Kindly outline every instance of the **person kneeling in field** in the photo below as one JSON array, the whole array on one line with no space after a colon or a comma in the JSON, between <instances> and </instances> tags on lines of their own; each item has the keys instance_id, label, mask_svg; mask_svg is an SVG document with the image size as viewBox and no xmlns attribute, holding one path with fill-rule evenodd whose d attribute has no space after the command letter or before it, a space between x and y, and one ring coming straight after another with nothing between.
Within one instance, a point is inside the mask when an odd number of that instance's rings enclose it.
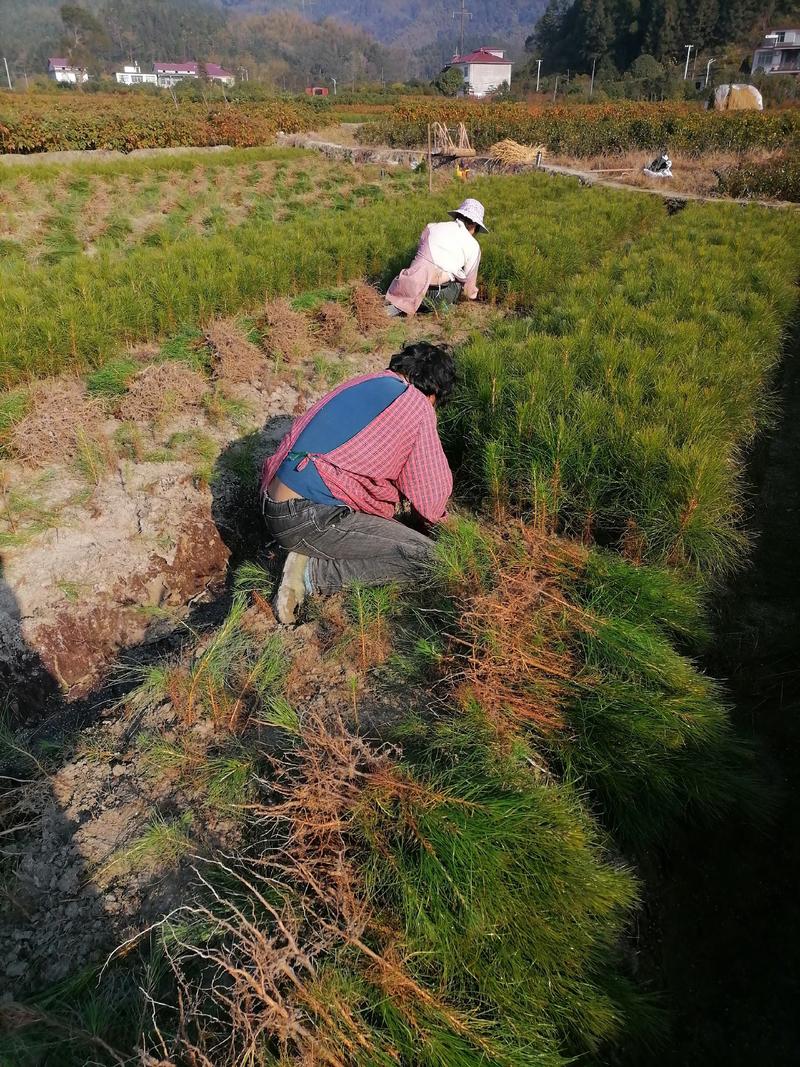
<instances>
[{"instance_id":1,"label":"person kneeling in field","mask_svg":"<svg viewBox=\"0 0 800 1067\"><path fill-rule=\"evenodd\" d=\"M475 232L488 233L484 223L484 206L477 200L469 197L454 211L450 211L453 221L428 224L422 233L413 263L393 280L386 294L387 315L414 315L426 298L434 303L455 303L463 292L468 299L477 299L477 277L481 254Z\"/></svg>"},{"instance_id":2,"label":"person kneeling in field","mask_svg":"<svg viewBox=\"0 0 800 1067\"><path fill-rule=\"evenodd\" d=\"M273 606L280 623L291 624L307 594L331 594L354 582L371 585L420 579L433 554L434 542L429 536L393 518L401 499L405 499L425 530L443 519L454 482L438 434L435 408L447 401L455 383L455 364L449 349L424 342L409 345L391 358L388 370L351 379L322 398L296 421L275 452L264 464L261 480L262 509L269 533L288 554Z\"/></svg>"}]
</instances>

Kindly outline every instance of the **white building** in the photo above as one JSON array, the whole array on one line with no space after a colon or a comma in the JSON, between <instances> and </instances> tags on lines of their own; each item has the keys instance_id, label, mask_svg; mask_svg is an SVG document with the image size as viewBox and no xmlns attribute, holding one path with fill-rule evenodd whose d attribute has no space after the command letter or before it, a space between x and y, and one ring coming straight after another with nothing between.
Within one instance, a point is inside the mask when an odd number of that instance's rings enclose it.
<instances>
[{"instance_id":1,"label":"white building","mask_svg":"<svg viewBox=\"0 0 800 1067\"><path fill-rule=\"evenodd\" d=\"M785 29L783 30L772 30L766 33L763 40L754 53L751 71L754 75L759 68L767 74L800 74L800 29Z\"/></svg>"},{"instance_id":2,"label":"white building","mask_svg":"<svg viewBox=\"0 0 800 1067\"><path fill-rule=\"evenodd\" d=\"M470 96L482 97L497 91L504 83L510 86L511 80L512 63L505 58L505 50L483 47L464 56L454 56L448 66L461 69Z\"/></svg>"},{"instance_id":3,"label":"white building","mask_svg":"<svg viewBox=\"0 0 800 1067\"><path fill-rule=\"evenodd\" d=\"M146 73L141 71L138 62L124 66L122 71L115 72L115 78L118 83L126 85L158 84L158 77L156 73Z\"/></svg>"},{"instance_id":4,"label":"white building","mask_svg":"<svg viewBox=\"0 0 800 1067\"><path fill-rule=\"evenodd\" d=\"M200 64L193 62L155 62L153 68L159 86L169 88L188 78L197 80L200 76ZM215 81L227 86L233 86L235 82L235 76L215 63L207 63L204 68L206 77L210 80Z\"/></svg>"},{"instance_id":5,"label":"white building","mask_svg":"<svg viewBox=\"0 0 800 1067\"><path fill-rule=\"evenodd\" d=\"M67 59L61 58L50 58L48 61L48 75L58 83L71 84L85 83L90 79L86 69L72 66Z\"/></svg>"}]
</instances>

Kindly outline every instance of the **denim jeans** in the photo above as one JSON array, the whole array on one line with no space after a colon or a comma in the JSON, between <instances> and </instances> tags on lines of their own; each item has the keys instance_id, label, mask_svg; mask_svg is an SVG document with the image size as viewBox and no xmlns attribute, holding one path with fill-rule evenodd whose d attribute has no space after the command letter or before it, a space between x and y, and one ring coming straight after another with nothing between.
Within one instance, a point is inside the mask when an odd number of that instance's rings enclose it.
<instances>
[{"instance_id":1,"label":"denim jeans","mask_svg":"<svg viewBox=\"0 0 800 1067\"><path fill-rule=\"evenodd\" d=\"M433 558L434 541L397 521L357 512L346 506L325 506L303 499L293 499L279 504L262 494L262 510L269 533L282 548L312 557L308 574L313 592L326 595L356 582L370 585L421 580L426 566Z\"/></svg>"},{"instance_id":2,"label":"denim jeans","mask_svg":"<svg viewBox=\"0 0 800 1067\"><path fill-rule=\"evenodd\" d=\"M433 309L445 304L451 305L457 303L463 290L463 284L455 280L443 285L433 285L429 287L423 304L423 309L426 307Z\"/></svg>"}]
</instances>

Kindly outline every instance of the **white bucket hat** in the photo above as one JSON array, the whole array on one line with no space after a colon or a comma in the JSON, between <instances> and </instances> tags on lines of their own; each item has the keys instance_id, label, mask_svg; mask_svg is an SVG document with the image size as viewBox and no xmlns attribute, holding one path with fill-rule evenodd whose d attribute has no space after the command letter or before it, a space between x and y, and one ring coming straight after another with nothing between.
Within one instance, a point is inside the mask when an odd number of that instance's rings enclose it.
<instances>
[{"instance_id":1,"label":"white bucket hat","mask_svg":"<svg viewBox=\"0 0 800 1067\"><path fill-rule=\"evenodd\" d=\"M461 216L475 223L481 233L489 233L483 222L484 218L484 208L481 202L473 198L468 198L456 209L448 212L452 217Z\"/></svg>"}]
</instances>

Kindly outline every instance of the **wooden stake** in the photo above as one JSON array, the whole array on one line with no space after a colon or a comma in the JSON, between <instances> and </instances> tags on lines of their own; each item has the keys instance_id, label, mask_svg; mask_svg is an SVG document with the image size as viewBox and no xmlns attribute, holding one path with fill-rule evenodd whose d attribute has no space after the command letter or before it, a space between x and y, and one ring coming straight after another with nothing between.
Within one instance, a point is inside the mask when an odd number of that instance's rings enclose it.
<instances>
[{"instance_id":1,"label":"wooden stake","mask_svg":"<svg viewBox=\"0 0 800 1067\"><path fill-rule=\"evenodd\" d=\"M432 195L432 157L431 134L431 126L429 122L427 128L427 149L428 153L427 157L428 169L428 173L429 195Z\"/></svg>"}]
</instances>

